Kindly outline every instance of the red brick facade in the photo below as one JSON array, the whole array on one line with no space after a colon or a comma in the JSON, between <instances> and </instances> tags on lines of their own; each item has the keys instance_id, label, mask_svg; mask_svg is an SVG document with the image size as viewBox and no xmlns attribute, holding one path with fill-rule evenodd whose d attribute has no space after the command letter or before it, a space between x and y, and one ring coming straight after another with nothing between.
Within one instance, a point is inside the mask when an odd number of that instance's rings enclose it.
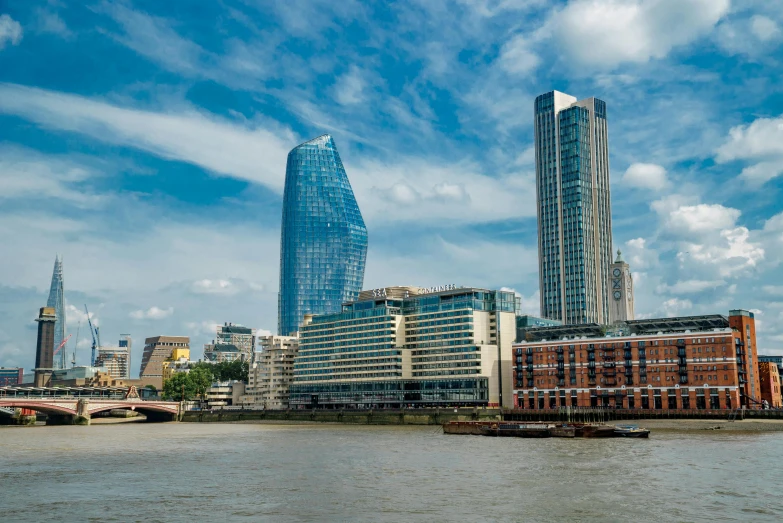
<instances>
[{"instance_id":1,"label":"red brick facade","mask_svg":"<svg viewBox=\"0 0 783 523\"><path fill-rule=\"evenodd\" d=\"M776 364L766 362L759 362L759 377L760 383L761 399L766 401L771 408L779 408L783 405L783 401L781 397L780 378Z\"/></svg>"},{"instance_id":2,"label":"red brick facade","mask_svg":"<svg viewBox=\"0 0 783 523\"><path fill-rule=\"evenodd\" d=\"M547 409L569 406L656 409L729 409L741 407L758 408L760 404L747 396L758 397L759 386L755 385L756 396L750 395L753 376L758 381L758 371L749 372L750 362L756 363L754 318L744 316L730 324L732 328L717 329L708 331L577 339L520 343L513 346L514 369L513 378L515 407L525 409Z\"/></svg>"}]
</instances>

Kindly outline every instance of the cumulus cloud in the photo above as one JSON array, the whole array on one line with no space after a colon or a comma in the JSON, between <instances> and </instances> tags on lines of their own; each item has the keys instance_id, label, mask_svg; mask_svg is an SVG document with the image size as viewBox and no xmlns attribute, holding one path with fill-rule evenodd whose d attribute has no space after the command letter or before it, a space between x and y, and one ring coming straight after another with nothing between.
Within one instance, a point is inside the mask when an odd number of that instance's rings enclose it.
<instances>
[{"instance_id":1,"label":"cumulus cloud","mask_svg":"<svg viewBox=\"0 0 783 523\"><path fill-rule=\"evenodd\" d=\"M19 44L21 42L23 35L23 29L19 23L6 14L0 15L0 51L9 43L14 46Z\"/></svg>"},{"instance_id":2,"label":"cumulus cloud","mask_svg":"<svg viewBox=\"0 0 783 523\"><path fill-rule=\"evenodd\" d=\"M233 295L247 290L258 291L262 291L266 289L262 284L236 279L202 279L194 281L190 285L190 291L196 294L229 295Z\"/></svg>"},{"instance_id":3,"label":"cumulus cloud","mask_svg":"<svg viewBox=\"0 0 783 523\"><path fill-rule=\"evenodd\" d=\"M550 20L550 25L555 36L568 58L593 67L610 69L625 61L641 63L665 57L672 49L689 44L710 31L728 11L730 6L729 0L572 0Z\"/></svg>"},{"instance_id":4,"label":"cumulus cloud","mask_svg":"<svg viewBox=\"0 0 783 523\"><path fill-rule=\"evenodd\" d=\"M753 163L741 171L740 179L759 186L774 178L783 174L783 116L775 118L759 118L748 125L741 125L734 127L730 130L728 139L717 149L715 158L718 163L724 163L739 160Z\"/></svg>"},{"instance_id":5,"label":"cumulus cloud","mask_svg":"<svg viewBox=\"0 0 783 523\"><path fill-rule=\"evenodd\" d=\"M667 179L666 170L660 165L644 163L633 163L625 172L622 179L625 184L634 187L659 191L667 187L668 183Z\"/></svg>"},{"instance_id":6,"label":"cumulus cloud","mask_svg":"<svg viewBox=\"0 0 783 523\"><path fill-rule=\"evenodd\" d=\"M749 269L755 268L765 257L765 249L758 243L750 240L750 231L744 227L738 227L720 231L720 239L712 243L684 243L684 250L676 254L681 263L691 260L716 267L720 275L724 277L734 276Z\"/></svg>"},{"instance_id":7,"label":"cumulus cloud","mask_svg":"<svg viewBox=\"0 0 783 523\"><path fill-rule=\"evenodd\" d=\"M776 22L768 17L761 15L755 15L751 17L751 28L753 33L759 40L766 41L772 40L777 38L781 35L781 30Z\"/></svg>"},{"instance_id":8,"label":"cumulus cloud","mask_svg":"<svg viewBox=\"0 0 783 523\"><path fill-rule=\"evenodd\" d=\"M693 308L693 303L687 299L672 298L662 303L662 310L665 317L674 317L679 316Z\"/></svg>"},{"instance_id":9,"label":"cumulus cloud","mask_svg":"<svg viewBox=\"0 0 783 523\"><path fill-rule=\"evenodd\" d=\"M679 231L696 232L694 233L709 232L729 228L734 226L741 213L739 210L718 204L700 204L692 205L682 206L672 211L667 218L667 226Z\"/></svg>"},{"instance_id":10,"label":"cumulus cloud","mask_svg":"<svg viewBox=\"0 0 783 523\"><path fill-rule=\"evenodd\" d=\"M130 313L130 318L141 320L145 319L158 320L166 318L172 315L174 311L173 306L166 309L162 309L156 306L152 306L152 307L146 310L137 310Z\"/></svg>"}]
</instances>

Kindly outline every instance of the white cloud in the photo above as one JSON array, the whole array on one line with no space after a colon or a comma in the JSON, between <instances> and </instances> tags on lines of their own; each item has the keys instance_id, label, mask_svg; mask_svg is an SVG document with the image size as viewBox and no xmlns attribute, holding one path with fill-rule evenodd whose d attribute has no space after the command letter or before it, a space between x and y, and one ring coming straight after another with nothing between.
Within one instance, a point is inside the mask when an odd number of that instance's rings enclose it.
<instances>
[{"instance_id":1,"label":"white cloud","mask_svg":"<svg viewBox=\"0 0 783 523\"><path fill-rule=\"evenodd\" d=\"M659 191L667 187L668 183L665 169L661 166L656 164L640 163L634 163L628 167L623 176L623 182L628 185L634 187Z\"/></svg>"},{"instance_id":2,"label":"white cloud","mask_svg":"<svg viewBox=\"0 0 783 523\"><path fill-rule=\"evenodd\" d=\"M334 88L334 97L337 102L342 105L351 105L361 103L365 100L364 91L366 83L359 68L353 65L349 71L338 79Z\"/></svg>"},{"instance_id":3,"label":"white cloud","mask_svg":"<svg viewBox=\"0 0 783 523\"><path fill-rule=\"evenodd\" d=\"M136 319L147 319L158 320L166 318L172 315L174 311L173 306L166 309L162 309L156 306L152 306L152 307L146 310L137 310L130 313L130 317Z\"/></svg>"},{"instance_id":4,"label":"white cloud","mask_svg":"<svg viewBox=\"0 0 783 523\"><path fill-rule=\"evenodd\" d=\"M765 285L761 289L766 293L775 296L783 296L783 285Z\"/></svg>"},{"instance_id":5,"label":"white cloud","mask_svg":"<svg viewBox=\"0 0 783 523\"><path fill-rule=\"evenodd\" d=\"M15 46L21 42L23 35L23 31L21 25L6 14L0 15L0 51L4 48L7 43Z\"/></svg>"},{"instance_id":6,"label":"white cloud","mask_svg":"<svg viewBox=\"0 0 783 523\"><path fill-rule=\"evenodd\" d=\"M720 231L720 239L712 243L699 244L695 243L685 243L682 251L676 254L681 263L685 263L689 260L693 260L703 264L715 266L722 277L735 276L749 269L755 268L765 257L765 250L760 244L750 240L750 234L748 229L744 227L738 227Z\"/></svg>"},{"instance_id":7,"label":"white cloud","mask_svg":"<svg viewBox=\"0 0 783 523\"><path fill-rule=\"evenodd\" d=\"M742 170L740 178L756 186L760 186L783 173L783 116L775 118L758 118L750 124L733 127L729 132L729 137L716 151L716 162L723 163L738 160L756 162Z\"/></svg>"},{"instance_id":8,"label":"white cloud","mask_svg":"<svg viewBox=\"0 0 783 523\"><path fill-rule=\"evenodd\" d=\"M568 56L572 59L599 69L610 69L623 62L644 62L665 57L672 49L689 44L713 29L715 25L728 11L730 4L729 0L572 0L565 8L555 13L549 24L555 36Z\"/></svg>"},{"instance_id":9,"label":"white cloud","mask_svg":"<svg viewBox=\"0 0 783 523\"><path fill-rule=\"evenodd\" d=\"M232 278L227 279L202 279L194 281L190 285L190 291L196 294L224 295L229 296L248 291L253 291L260 292L265 290L265 286L259 283L249 282L240 279Z\"/></svg>"},{"instance_id":10,"label":"white cloud","mask_svg":"<svg viewBox=\"0 0 783 523\"><path fill-rule=\"evenodd\" d=\"M674 317L679 316L693 308L693 303L687 299L672 298L665 301L662 304L663 317Z\"/></svg>"},{"instance_id":11,"label":"white cloud","mask_svg":"<svg viewBox=\"0 0 783 523\"><path fill-rule=\"evenodd\" d=\"M505 70L510 73L521 75L527 75L536 69L540 63L540 59L536 53L531 49L531 44L525 36L518 35L513 38L504 44L500 53L499 62L500 66Z\"/></svg>"},{"instance_id":12,"label":"white cloud","mask_svg":"<svg viewBox=\"0 0 783 523\"><path fill-rule=\"evenodd\" d=\"M185 325L188 330L192 333L194 332L198 334L209 336L213 338L216 336L217 330L222 324L211 320L206 320L199 322L187 322Z\"/></svg>"},{"instance_id":13,"label":"white cloud","mask_svg":"<svg viewBox=\"0 0 783 523\"><path fill-rule=\"evenodd\" d=\"M754 15L751 19L751 27L753 32L759 40L766 41L772 40L780 36L781 32L779 27L776 22L768 17L761 15Z\"/></svg>"},{"instance_id":14,"label":"white cloud","mask_svg":"<svg viewBox=\"0 0 783 523\"><path fill-rule=\"evenodd\" d=\"M687 280L685 281L678 281L675 283L670 285L664 284L659 285L656 290L660 294L673 294L677 295L688 294L697 294L709 290L715 289L726 284L724 280Z\"/></svg>"},{"instance_id":15,"label":"white cloud","mask_svg":"<svg viewBox=\"0 0 783 523\"><path fill-rule=\"evenodd\" d=\"M38 8L36 12L38 20L38 31L44 33L48 33L57 35L65 39L69 39L73 37L73 33L67 26L61 17L55 12L45 9Z\"/></svg>"},{"instance_id":16,"label":"white cloud","mask_svg":"<svg viewBox=\"0 0 783 523\"><path fill-rule=\"evenodd\" d=\"M697 204L699 205L682 206L671 212L668 217L667 222L667 226L677 231L684 231L697 233L710 232L730 228L734 226L741 213L739 210L718 204Z\"/></svg>"},{"instance_id":17,"label":"white cloud","mask_svg":"<svg viewBox=\"0 0 783 523\"><path fill-rule=\"evenodd\" d=\"M258 182L282 192L287 152L298 141L290 130L271 124L267 127L260 123L254 126L230 121L189 108L176 112L155 112L126 108L78 96L12 84L0 84L0 112L21 116L50 129L79 133L96 140L138 149L168 159L192 163L217 174Z\"/></svg>"}]
</instances>

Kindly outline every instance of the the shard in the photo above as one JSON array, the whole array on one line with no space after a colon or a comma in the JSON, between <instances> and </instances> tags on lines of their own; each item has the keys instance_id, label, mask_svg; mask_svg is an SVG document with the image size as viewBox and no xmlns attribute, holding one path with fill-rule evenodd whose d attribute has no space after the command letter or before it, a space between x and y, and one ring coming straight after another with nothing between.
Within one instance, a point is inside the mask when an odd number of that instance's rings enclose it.
<instances>
[{"instance_id":1,"label":"the shard","mask_svg":"<svg viewBox=\"0 0 783 523\"><path fill-rule=\"evenodd\" d=\"M279 335L290 335L298 331L305 314L318 315L340 311L343 303L355 300L362 289L368 244L367 230L340 157L331 136L323 135L296 147L288 154L283 204L281 245L279 312Z\"/></svg>"},{"instance_id":2,"label":"the shard","mask_svg":"<svg viewBox=\"0 0 783 523\"><path fill-rule=\"evenodd\" d=\"M55 314L56 318L54 336L54 349L59 351L54 357L54 364L55 368L66 368L66 352L65 348L60 346L65 338L65 326L66 320L65 316L64 299L63 273L62 258L56 255L47 307L55 308Z\"/></svg>"}]
</instances>

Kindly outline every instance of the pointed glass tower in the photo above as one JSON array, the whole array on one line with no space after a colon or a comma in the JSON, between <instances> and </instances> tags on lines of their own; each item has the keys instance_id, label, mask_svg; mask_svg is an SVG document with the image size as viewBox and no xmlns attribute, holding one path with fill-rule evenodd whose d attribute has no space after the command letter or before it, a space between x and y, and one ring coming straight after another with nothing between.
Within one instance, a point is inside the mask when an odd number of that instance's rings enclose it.
<instances>
[{"instance_id":1,"label":"pointed glass tower","mask_svg":"<svg viewBox=\"0 0 783 523\"><path fill-rule=\"evenodd\" d=\"M47 303L47 307L54 307L56 319L55 325L54 340L54 349L56 350L65 338L65 321L63 274L62 259L58 256L56 256L49 295ZM66 351L63 347L54 357L54 364L55 368L66 368Z\"/></svg>"},{"instance_id":2,"label":"pointed glass tower","mask_svg":"<svg viewBox=\"0 0 783 523\"><path fill-rule=\"evenodd\" d=\"M289 335L297 332L305 314L321 314L339 312L344 302L355 300L362 288L368 243L367 230L339 155L331 136L323 135L295 147L288 155L283 203L281 247L279 310L279 335Z\"/></svg>"}]
</instances>

